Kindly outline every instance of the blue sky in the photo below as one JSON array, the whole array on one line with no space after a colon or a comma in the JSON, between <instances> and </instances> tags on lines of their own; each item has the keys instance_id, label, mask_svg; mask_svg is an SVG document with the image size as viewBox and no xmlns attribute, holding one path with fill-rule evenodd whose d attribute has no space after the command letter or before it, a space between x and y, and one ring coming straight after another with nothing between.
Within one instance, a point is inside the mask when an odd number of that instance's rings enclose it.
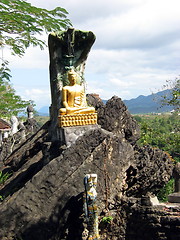
<instances>
[{"instance_id":1,"label":"blue sky","mask_svg":"<svg viewBox=\"0 0 180 240\"><path fill-rule=\"evenodd\" d=\"M88 31L89 30L93 31L96 36L96 41L89 55L85 70L85 74L87 85L87 92L92 93L99 93L101 98L108 99L115 95L119 96L123 99L129 99L134 98L140 95L148 95L161 89L167 79L173 79L180 74L180 13L179 15L180 4L180 0L95 0L45 0L28 0L36 6L52 9L58 6L64 7L69 12L69 16L75 28ZM49 59L48 48L43 51L37 48L29 48L24 57L20 58L16 57L11 57L9 51L5 48L3 54L5 59L9 59L12 72L12 83L18 94L25 99L31 99L35 101L37 110L43 106L50 106L49 70ZM49 36L43 36L46 40Z\"/></svg>"}]
</instances>

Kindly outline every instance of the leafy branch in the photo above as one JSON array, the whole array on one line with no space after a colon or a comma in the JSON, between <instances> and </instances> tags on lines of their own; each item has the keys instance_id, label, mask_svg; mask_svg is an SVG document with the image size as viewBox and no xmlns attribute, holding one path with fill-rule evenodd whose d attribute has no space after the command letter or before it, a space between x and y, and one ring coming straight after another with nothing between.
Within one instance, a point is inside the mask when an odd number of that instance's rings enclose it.
<instances>
[{"instance_id":1,"label":"leafy branch","mask_svg":"<svg viewBox=\"0 0 180 240\"><path fill-rule=\"evenodd\" d=\"M0 112L0 117L9 117L13 115L17 115L18 113L23 111L28 105L32 104L32 101L26 101L22 100L20 96L16 95L15 91L11 85L10 84L10 80L11 76L10 74L10 70L8 67L8 62L6 61L4 61L1 66L0 69Z\"/></svg>"},{"instance_id":2,"label":"leafy branch","mask_svg":"<svg viewBox=\"0 0 180 240\"><path fill-rule=\"evenodd\" d=\"M67 17L68 12L64 8L58 7L52 10L49 10L33 6L25 0L1 0L0 3L0 47L10 47L12 54L20 57L24 55L26 49L30 46L37 46L43 49L46 45L45 41L41 40L40 37L45 31L46 33L56 31L63 30L67 28L72 25L70 21ZM20 96L16 95L14 90L10 84L10 77L11 79L10 70L8 67L8 61L2 60L2 65L0 68L0 93L1 91L0 100L0 117L8 117L12 115L17 115L17 113L22 111L25 107L31 103L30 101L23 101Z\"/></svg>"},{"instance_id":3,"label":"leafy branch","mask_svg":"<svg viewBox=\"0 0 180 240\"><path fill-rule=\"evenodd\" d=\"M162 96L162 98L161 102L163 106L165 105L169 105L174 107L175 109L175 110L179 111L180 107L180 78L176 78L175 80L167 80L165 85L164 83L163 89L164 88L169 88L170 90L170 92L166 95Z\"/></svg>"},{"instance_id":4,"label":"leafy branch","mask_svg":"<svg viewBox=\"0 0 180 240\"><path fill-rule=\"evenodd\" d=\"M12 54L21 56L25 53L25 49L31 45L35 46L39 46L42 50L46 43L39 38L37 38L37 34L41 35L45 31L45 33L65 29L72 25L70 21L67 17L68 12L64 8L58 7L52 10L42 9L44 8L38 8L23 0L1 0L0 7L1 12L0 19L0 46L11 46Z\"/></svg>"}]
</instances>

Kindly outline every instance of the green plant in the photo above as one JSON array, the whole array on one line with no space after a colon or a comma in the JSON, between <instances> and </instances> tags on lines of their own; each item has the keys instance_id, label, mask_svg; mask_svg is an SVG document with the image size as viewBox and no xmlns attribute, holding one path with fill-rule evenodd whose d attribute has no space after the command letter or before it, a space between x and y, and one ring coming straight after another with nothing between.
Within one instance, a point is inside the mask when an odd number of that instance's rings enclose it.
<instances>
[{"instance_id":1,"label":"green plant","mask_svg":"<svg viewBox=\"0 0 180 240\"><path fill-rule=\"evenodd\" d=\"M172 114L163 114L159 116L155 115L151 115L141 116L140 118L136 118L138 121L141 127L141 137L139 141L139 145L144 145L148 144L152 146L153 147L157 147L169 153L176 162L180 161L180 128L179 115L176 113Z\"/></svg>"},{"instance_id":2,"label":"green plant","mask_svg":"<svg viewBox=\"0 0 180 240\"><path fill-rule=\"evenodd\" d=\"M166 84L164 84L163 88L167 89L168 87L170 90L170 92L166 95L162 96L162 101L161 99L162 106L166 105L173 106L175 110L179 111L180 109L180 78L178 77L179 78L175 78L175 80L166 80Z\"/></svg>"},{"instance_id":3,"label":"green plant","mask_svg":"<svg viewBox=\"0 0 180 240\"><path fill-rule=\"evenodd\" d=\"M4 184L7 179L11 176L11 173L8 173L8 172L4 174L2 173L4 172L0 171L0 184ZM3 196L0 196L0 200L1 198Z\"/></svg>"},{"instance_id":4,"label":"green plant","mask_svg":"<svg viewBox=\"0 0 180 240\"><path fill-rule=\"evenodd\" d=\"M175 163L180 161L180 124L179 117L178 113L172 113L174 114L167 113L166 114L156 115L151 114L147 115L142 115L137 118L136 119L140 125L141 127L141 137L139 141L137 142L141 145L145 145L148 144L155 148L157 148L162 149L168 156L169 154L169 159L170 159ZM157 196L160 201L166 202L167 200L167 196L174 191L174 179L171 179L159 192Z\"/></svg>"},{"instance_id":5,"label":"green plant","mask_svg":"<svg viewBox=\"0 0 180 240\"><path fill-rule=\"evenodd\" d=\"M0 201L3 201L4 199L4 198L1 194L0 196Z\"/></svg>"},{"instance_id":6,"label":"green plant","mask_svg":"<svg viewBox=\"0 0 180 240\"><path fill-rule=\"evenodd\" d=\"M26 101L22 100L20 96L17 95L14 89L10 83L10 77L11 79L10 70L8 67L8 62L6 61L4 62L3 62L0 68L0 93L1 91L0 98L0 117L10 117L13 115L17 116L16 115L24 110L25 110L28 105L32 104L32 101Z\"/></svg>"},{"instance_id":7,"label":"green plant","mask_svg":"<svg viewBox=\"0 0 180 240\"><path fill-rule=\"evenodd\" d=\"M167 202L168 200L168 195L174 192L174 179L171 179L159 192L157 195L158 199L163 202Z\"/></svg>"},{"instance_id":8,"label":"green plant","mask_svg":"<svg viewBox=\"0 0 180 240\"><path fill-rule=\"evenodd\" d=\"M52 32L61 30L66 28L71 25L70 21L67 17L68 12L64 8L58 7L52 10L45 9L36 7L32 5L25 0L1 0L0 5L1 14L0 17L0 46L7 46L11 48L11 52L15 55L19 55L20 56L24 55L26 49L30 46L39 46L42 50L46 43L38 37L44 32Z\"/></svg>"},{"instance_id":9,"label":"green plant","mask_svg":"<svg viewBox=\"0 0 180 240\"><path fill-rule=\"evenodd\" d=\"M105 224L110 224L113 219L113 217L111 216L107 216L106 218L106 216L102 218L101 222Z\"/></svg>"},{"instance_id":10,"label":"green plant","mask_svg":"<svg viewBox=\"0 0 180 240\"><path fill-rule=\"evenodd\" d=\"M0 3L0 46L3 50L4 47L12 53L12 54L20 57L24 55L27 48L31 46L36 47L37 45L41 49L47 46L46 41L42 40L41 36L44 32L48 33L50 32L54 32L66 29L72 25L70 21L67 17L68 13L64 8L58 7L54 9L50 10L45 9L36 7L29 3L25 0L1 0ZM8 61L4 59L2 53L2 57L0 59L2 63L0 67L0 117L11 117L12 115L16 115L26 109L27 106L33 102L27 101L22 100L20 96L17 95L15 89L11 86L10 81L11 77L10 72L11 72L8 66Z\"/></svg>"}]
</instances>

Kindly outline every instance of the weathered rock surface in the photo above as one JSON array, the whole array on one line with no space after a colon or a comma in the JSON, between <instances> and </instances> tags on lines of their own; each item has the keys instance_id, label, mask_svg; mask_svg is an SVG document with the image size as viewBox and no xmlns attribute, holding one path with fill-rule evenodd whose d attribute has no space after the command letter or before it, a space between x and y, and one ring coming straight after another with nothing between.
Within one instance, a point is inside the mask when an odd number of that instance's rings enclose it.
<instances>
[{"instance_id":1,"label":"weathered rock surface","mask_svg":"<svg viewBox=\"0 0 180 240\"><path fill-rule=\"evenodd\" d=\"M97 187L100 218L112 213L113 217L113 226L114 236L110 231L105 232L101 231L102 239L126 239L129 233L125 230L131 222L129 215L132 207L141 197L149 192L156 193L160 187L166 183L172 174L173 164L169 156L160 150L147 147L139 147L134 144L139 135L139 129L136 123L128 112L121 99L114 97L105 105L99 106L99 121L102 127L97 129L90 129L76 140L69 148L60 145L59 142L49 142L48 137L48 131L49 127L48 123L28 140L7 159L5 171L12 171L12 177L0 188L0 195L6 197L0 205L0 240L19 238L25 240L60 240L67 239L72 240L81 239L81 234L83 230L83 209L82 205L83 179L85 174L92 173L98 174L98 183ZM127 200L130 198L135 199L134 202Z\"/></svg>"},{"instance_id":2,"label":"weathered rock surface","mask_svg":"<svg viewBox=\"0 0 180 240\"><path fill-rule=\"evenodd\" d=\"M30 136L37 132L40 128L37 122L34 118L29 118L31 119L27 119L24 123L24 125L26 129L26 134L28 138Z\"/></svg>"},{"instance_id":3,"label":"weathered rock surface","mask_svg":"<svg viewBox=\"0 0 180 240\"><path fill-rule=\"evenodd\" d=\"M66 207L73 197L75 205L79 194L83 191L83 178L86 173L96 172L100 176L98 181L99 203L103 207L112 198L114 194L118 194L122 187L122 182L119 180L123 178L124 171L118 173L118 167L122 164L126 170L133 155L133 149L131 145L126 142L119 142L117 137L106 131L100 129L87 132L84 136L79 138L74 145L67 149L58 157L52 160L49 164L45 166L29 181L25 185L25 186L4 201L1 207L0 225L2 226L1 231L1 238L5 233L9 234L6 236L9 237L15 233L21 234L26 239L50 239L56 236L61 236L60 239L64 239L65 235L71 239L76 239L75 235L79 236L77 232L74 232L74 238L70 238L72 226L67 226L68 217L72 214L71 210ZM21 221L17 221L17 217L21 216ZM77 211L77 214L81 213L82 208ZM124 151L128 152L124 158ZM9 219L8 215L12 217L9 223ZM83 228L79 226L76 231ZM118 182L118 189L116 185ZM41 234L38 233L40 229Z\"/></svg>"},{"instance_id":4,"label":"weathered rock surface","mask_svg":"<svg viewBox=\"0 0 180 240\"><path fill-rule=\"evenodd\" d=\"M14 151L12 155L4 162L4 165L0 170L4 173L8 172L13 174L9 180L8 179L4 185L0 185L0 195L4 197L6 197L12 194L25 185L26 182L30 180L33 175L41 169L43 165L47 164L49 160L48 155L46 152L51 151L51 156L52 158L54 156L52 151L48 147L47 142L45 145L44 140L46 139L47 135L47 129L48 123L42 127L36 134L32 136L18 148ZM58 152L57 149L56 152Z\"/></svg>"},{"instance_id":5,"label":"weathered rock surface","mask_svg":"<svg viewBox=\"0 0 180 240\"><path fill-rule=\"evenodd\" d=\"M154 206L142 205L142 198L133 198L131 197L126 199L116 200L115 208L109 211L108 214L113 217L112 221L106 225L100 224L100 231L102 239L125 240L123 239L130 240L178 240L180 237L180 206L170 206L160 205Z\"/></svg>"},{"instance_id":6,"label":"weathered rock surface","mask_svg":"<svg viewBox=\"0 0 180 240\"><path fill-rule=\"evenodd\" d=\"M107 102L105 106L102 101L99 99L90 95L88 95L88 104L93 105L97 111L98 115L98 124L100 124L102 128L114 133L114 134L118 135L132 143L132 144L136 142L140 137L140 131L139 127L137 123L132 117L128 111L127 108L123 102L119 97L115 96L110 99Z\"/></svg>"},{"instance_id":7,"label":"weathered rock surface","mask_svg":"<svg viewBox=\"0 0 180 240\"><path fill-rule=\"evenodd\" d=\"M20 122L18 126L18 132L10 136L6 139L3 142L3 144L0 149L0 169L3 165L3 164L11 153L17 149L29 138L37 132L40 128L37 122L34 118L30 118L32 119L27 119L24 123Z\"/></svg>"},{"instance_id":8,"label":"weathered rock surface","mask_svg":"<svg viewBox=\"0 0 180 240\"><path fill-rule=\"evenodd\" d=\"M167 157L167 154L160 150L156 148L153 148L149 146L139 147L136 145L134 148L134 155L135 161L133 162L129 168L126 173L127 175L126 182L128 185L128 189L127 187L126 194L127 196L131 196L140 197L147 194L149 192L156 194L158 193L159 189L163 187L167 182L172 174L173 164L172 160Z\"/></svg>"},{"instance_id":9,"label":"weathered rock surface","mask_svg":"<svg viewBox=\"0 0 180 240\"><path fill-rule=\"evenodd\" d=\"M176 240L180 239L180 207L174 207L158 206L154 207L146 206L142 206L138 205L140 206L132 206L131 211L132 209L131 215L128 216L128 220L127 231L126 239L129 240L135 239L139 240L143 239L150 240Z\"/></svg>"}]
</instances>

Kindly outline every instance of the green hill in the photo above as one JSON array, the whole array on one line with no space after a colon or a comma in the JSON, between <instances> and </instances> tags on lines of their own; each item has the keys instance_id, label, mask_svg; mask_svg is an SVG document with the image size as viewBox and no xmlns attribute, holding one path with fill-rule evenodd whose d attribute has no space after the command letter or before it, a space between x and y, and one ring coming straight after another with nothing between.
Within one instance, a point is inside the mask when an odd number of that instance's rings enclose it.
<instances>
[{"instance_id":1,"label":"green hill","mask_svg":"<svg viewBox=\"0 0 180 240\"><path fill-rule=\"evenodd\" d=\"M169 94L171 92L168 90L163 90L165 91L161 91L155 94L153 94L146 96L141 95L136 98L129 100L124 100L124 102L128 109L130 113L135 114L150 113L154 113L167 112L173 110L173 107L169 106L161 106L161 102L162 96Z\"/></svg>"}]
</instances>

